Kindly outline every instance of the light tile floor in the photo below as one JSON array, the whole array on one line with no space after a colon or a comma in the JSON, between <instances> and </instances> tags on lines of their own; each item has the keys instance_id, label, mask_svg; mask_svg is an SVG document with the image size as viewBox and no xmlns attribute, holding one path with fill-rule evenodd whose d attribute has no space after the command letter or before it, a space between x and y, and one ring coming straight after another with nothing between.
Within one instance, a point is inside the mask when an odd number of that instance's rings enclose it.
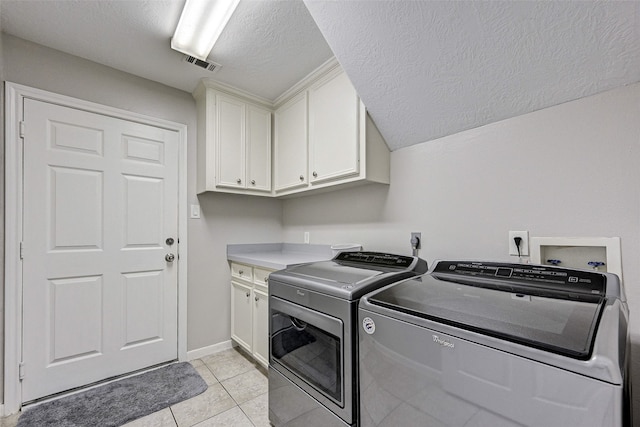
<instances>
[{"instance_id":1,"label":"light tile floor","mask_svg":"<svg viewBox=\"0 0 640 427\"><path fill-rule=\"evenodd\" d=\"M235 349L230 349L190 362L210 387L199 395L127 424L126 427L221 427L225 426L242 427L269 427L268 414L268 384L265 370ZM16 427L19 415L0 418L0 427Z\"/></svg>"}]
</instances>

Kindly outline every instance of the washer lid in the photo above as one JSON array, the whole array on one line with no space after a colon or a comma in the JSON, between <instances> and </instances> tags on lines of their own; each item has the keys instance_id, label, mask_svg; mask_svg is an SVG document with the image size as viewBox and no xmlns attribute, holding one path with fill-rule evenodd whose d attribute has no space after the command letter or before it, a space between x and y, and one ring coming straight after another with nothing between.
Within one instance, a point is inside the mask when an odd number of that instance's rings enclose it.
<instances>
[{"instance_id":1,"label":"washer lid","mask_svg":"<svg viewBox=\"0 0 640 427\"><path fill-rule=\"evenodd\" d=\"M373 252L342 252L332 260L295 265L270 274L270 280L280 282L349 300L357 299L364 294L395 281L426 272L426 262L418 258L399 255Z\"/></svg>"},{"instance_id":2,"label":"washer lid","mask_svg":"<svg viewBox=\"0 0 640 427\"><path fill-rule=\"evenodd\" d=\"M576 299L542 296L525 292L521 289L515 292L485 286L480 282L475 285L448 280L427 274L416 278L410 279L367 296L369 303L423 318L519 343L579 359L589 359L592 350L597 324L606 299L597 295L581 295L580 299Z\"/></svg>"}]
</instances>

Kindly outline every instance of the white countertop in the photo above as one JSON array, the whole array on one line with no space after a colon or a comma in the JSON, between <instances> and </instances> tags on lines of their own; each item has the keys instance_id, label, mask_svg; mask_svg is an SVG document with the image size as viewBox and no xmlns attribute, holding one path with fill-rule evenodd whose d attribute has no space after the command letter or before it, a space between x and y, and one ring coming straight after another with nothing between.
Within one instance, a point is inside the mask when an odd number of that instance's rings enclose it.
<instances>
[{"instance_id":1,"label":"white countertop","mask_svg":"<svg viewBox=\"0 0 640 427\"><path fill-rule=\"evenodd\" d=\"M266 244L239 244L227 245L227 260L275 270L279 270L295 264L312 262L326 260L333 258L331 246L329 245L293 244L289 243L270 243Z\"/></svg>"}]
</instances>

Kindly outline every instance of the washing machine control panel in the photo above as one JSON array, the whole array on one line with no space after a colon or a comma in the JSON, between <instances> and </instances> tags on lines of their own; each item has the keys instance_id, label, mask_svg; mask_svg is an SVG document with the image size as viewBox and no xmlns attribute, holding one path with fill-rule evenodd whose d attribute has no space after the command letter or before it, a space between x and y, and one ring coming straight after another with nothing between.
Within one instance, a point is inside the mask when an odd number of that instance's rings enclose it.
<instances>
[{"instance_id":1,"label":"washing machine control panel","mask_svg":"<svg viewBox=\"0 0 640 427\"><path fill-rule=\"evenodd\" d=\"M555 290L571 294L575 293L605 296L606 286L606 276L598 272L585 271L538 265L498 263L466 261L439 261L433 271L434 276L442 275L443 277L465 279L463 278L488 279L499 287L509 287L511 284L529 286L551 290Z\"/></svg>"}]
</instances>

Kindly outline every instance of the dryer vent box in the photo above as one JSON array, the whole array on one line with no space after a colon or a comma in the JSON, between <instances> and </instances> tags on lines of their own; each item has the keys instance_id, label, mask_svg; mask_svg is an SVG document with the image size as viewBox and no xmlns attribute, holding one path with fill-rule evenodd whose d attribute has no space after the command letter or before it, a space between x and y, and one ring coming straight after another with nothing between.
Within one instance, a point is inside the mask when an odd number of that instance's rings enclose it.
<instances>
[{"instance_id":1,"label":"dryer vent box","mask_svg":"<svg viewBox=\"0 0 640 427\"><path fill-rule=\"evenodd\" d=\"M556 265L560 267L607 272L617 274L622 282L620 237L532 237L531 242L531 261L536 264L549 265Z\"/></svg>"}]
</instances>

